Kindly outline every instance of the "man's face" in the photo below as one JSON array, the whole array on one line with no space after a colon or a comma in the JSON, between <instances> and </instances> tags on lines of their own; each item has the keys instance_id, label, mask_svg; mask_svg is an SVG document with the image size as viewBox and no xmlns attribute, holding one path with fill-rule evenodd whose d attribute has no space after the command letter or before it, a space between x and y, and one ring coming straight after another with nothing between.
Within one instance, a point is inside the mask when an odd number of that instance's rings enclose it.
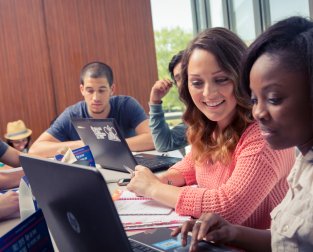
<instances>
[{"instance_id":1,"label":"man's face","mask_svg":"<svg viewBox=\"0 0 313 252\"><path fill-rule=\"evenodd\" d=\"M89 115L94 118L106 118L109 113L110 109L109 101L110 97L113 93L114 89L114 83L111 88L106 78L92 78L87 76L84 80L84 85L81 84L80 87L81 92L87 105Z\"/></svg>"},{"instance_id":2,"label":"man's face","mask_svg":"<svg viewBox=\"0 0 313 252\"><path fill-rule=\"evenodd\" d=\"M181 62L179 63L174 67L173 72L174 78L178 88L181 86L181 80L182 82L181 75L181 64L182 66Z\"/></svg>"}]
</instances>

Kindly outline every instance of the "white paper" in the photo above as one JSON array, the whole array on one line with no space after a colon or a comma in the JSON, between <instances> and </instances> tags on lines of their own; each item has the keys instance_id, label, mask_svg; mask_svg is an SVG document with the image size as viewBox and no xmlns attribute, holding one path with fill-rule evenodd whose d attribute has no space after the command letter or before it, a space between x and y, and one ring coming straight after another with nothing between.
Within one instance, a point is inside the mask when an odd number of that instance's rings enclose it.
<instances>
[{"instance_id":1,"label":"white paper","mask_svg":"<svg viewBox=\"0 0 313 252\"><path fill-rule=\"evenodd\" d=\"M68 149L64 155L61 161L62 162L71 164L75 162L76 160L77 162L77 160L76 156L75 156L70 148L68 148Z\"/></svg>"},{"instance_id":2,"label":"white paper","mask_svg":"<svg viewBox=\"0 0 313 252\"><path fill-rule=\"evenodd\" d=\"M114 203L119 214L120 215L167 215L169 214L174 210L171 208L161 204L156 201L152 200L138 200L134 199L136 200L118 200L114 202Z\"/></svg>"},{"instance_id":3,"label":"white paper","mask_svg":"<svg viewBox=\"0 0 313 252\"><path fill-rule=\"evenodd\" d=\"M129 230L132 229L138 229L153 228L163 226L170 227L179 226L186 221L190 220L190 216L181 216L179 215L174 211L168 215L120 215L120 218L123 225L125 229Z\"/></svg>"},{"instance_id":4,"label":"white paper","mask_svg":"<svg viewBox=\"0 0 313 252\"><path fill-rule=\"evenodd\" d=\"M21 220L23 220L27 218L31 215L36 211L34 203L33 198L32 192L30 186L25 182L23 178L22 178L20 182L19 191L19 204Z\"/></svg>"}]
</instances>

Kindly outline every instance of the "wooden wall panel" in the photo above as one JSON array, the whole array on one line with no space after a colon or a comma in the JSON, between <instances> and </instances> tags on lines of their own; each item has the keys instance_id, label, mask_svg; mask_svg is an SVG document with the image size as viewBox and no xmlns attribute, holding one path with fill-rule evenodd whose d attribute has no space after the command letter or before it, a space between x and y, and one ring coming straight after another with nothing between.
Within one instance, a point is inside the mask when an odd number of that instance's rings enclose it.
<instances>
[{"instance_id":1,"label":"wooden wall panel","mask_svg":"<svg viewBox=\"0 0 313 252\"><path fill-rule=\"evenodd\" d=\"M124 94L134 96L146 109L151 87L157 77L157 71L151 13L149 0L59 0L45 0L44 5L46 20L47 32L53 79L56 91L57 111L62 112L65 107L82 99L79 89L79 72L82 66L91 61L97 60L105 62L112 67L117 87L117 94Z\"/></svg>"},{"instance_id":2,"label":"wooden wall panel","mask_svg":"<svg viewBox=\"0 0 313 252\"><path fill-rule=\"evenodd\" d=\"M42 0L0 0L0 54L1 58L0 65L0 97L1 103L0 107L1 121L0 127L1 137L5 133L7 122L19 119L23 119L27 125L34 131L33 138L36 138L49 123L55 115L55 105L52 85L51 72L47 47L47 42L45 34L45 30Z\"/></svg>"},{"instance_id":3,"label":"wooden wall panel","mask_svg":"<svg viewBox=\"0 0 313 252\"><path fill-rule=\"evenodd\" d=\"M49 125L52 120L68 106L82 99L79 89L79 72L82 66L90 61L99 60L108 63L113 69L117 86L117 94L125 94L133 96L148 110L147 104L151 87L157 77L157 71L150 4L150 0L0 0L0 96L1 102L0 111L1 115L0 134L5 134L7 122L23 118L29 128L33 129L33 138L36 139Z\"/></svg>"}]
</instances>

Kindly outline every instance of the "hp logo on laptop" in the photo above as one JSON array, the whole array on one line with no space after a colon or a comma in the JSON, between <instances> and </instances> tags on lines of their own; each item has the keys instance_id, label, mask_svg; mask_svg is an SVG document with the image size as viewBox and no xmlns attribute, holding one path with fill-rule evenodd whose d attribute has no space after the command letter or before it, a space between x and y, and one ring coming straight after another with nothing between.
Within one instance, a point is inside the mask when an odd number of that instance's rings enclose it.
<instances>
[{"instance_id":1,"label":"hp logo on laptop","mask_svg":"<svg viewBox=\"0 0 313 252\"><path fill-rule=\"evenodd\" d=\"M73 229L73 230L79 234L80 234L80 226L77 220L73 214L74 213L68 212L67 213L67 218L69 222L69 223Z\"/></svg>"}]
</instances>

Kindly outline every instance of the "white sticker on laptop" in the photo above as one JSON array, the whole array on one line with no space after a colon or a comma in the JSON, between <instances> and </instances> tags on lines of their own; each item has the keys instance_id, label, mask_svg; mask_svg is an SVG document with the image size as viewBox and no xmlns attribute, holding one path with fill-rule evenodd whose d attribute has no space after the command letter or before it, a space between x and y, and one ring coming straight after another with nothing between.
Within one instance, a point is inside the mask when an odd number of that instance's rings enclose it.
<instances>
[{"instance_id":1,"label":"white sticker on laptop","mask_svg":"<svg viewBox=\"0 0 313 252\"><path fill-rule=\"evenodd\" d=\"M117 136L117 132L115 128L113 126L111 127L109 125L102 127L98 127L90 126L91 129L94 133L97 139L105 139L107 137L108 140L112 141L116 141L121 142L120 138Z\"/></svg>"}]
</instances>

